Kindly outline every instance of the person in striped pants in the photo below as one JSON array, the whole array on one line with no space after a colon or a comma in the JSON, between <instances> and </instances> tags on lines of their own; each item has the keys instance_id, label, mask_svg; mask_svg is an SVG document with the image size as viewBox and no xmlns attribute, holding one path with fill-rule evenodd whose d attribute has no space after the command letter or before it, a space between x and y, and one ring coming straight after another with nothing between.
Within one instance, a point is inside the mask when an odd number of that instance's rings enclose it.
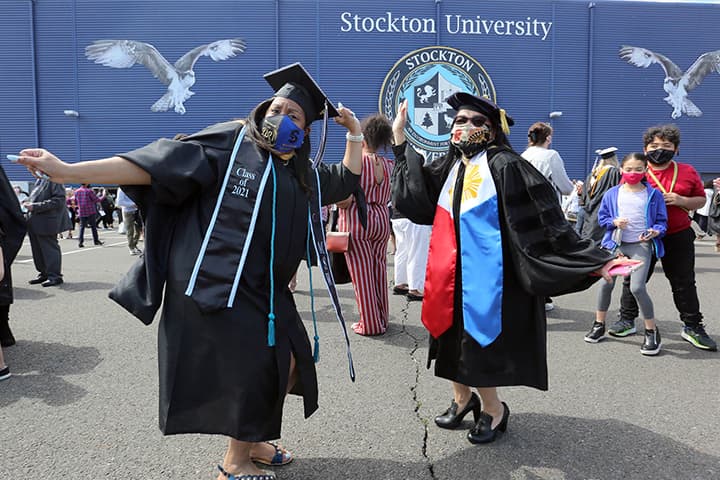
<instances>
[{"instance_id":1,"label":"person in striped pants","mask_svg":"<svg viewBox=\"0 0 720 480\"><path fill-rule=\"evenodd\" d=\"M367 228L361 227L357 206L353 196L338 204L339 210L338 231L350 232L350 245L345 255L355 294L360 318L352 327L354 332L361 335L380 335L386 331L388 324L389 310L387 284L387 246L390 233L389 212L387 206L391 196L391 175L393 163L380 152L389 150L392 138L392 128L390 122L384 115L376 114L365 119L362 124L364 138L363 145L363 171L360 182L366 198L367 206Z\"/></svg>"}]
</instances>

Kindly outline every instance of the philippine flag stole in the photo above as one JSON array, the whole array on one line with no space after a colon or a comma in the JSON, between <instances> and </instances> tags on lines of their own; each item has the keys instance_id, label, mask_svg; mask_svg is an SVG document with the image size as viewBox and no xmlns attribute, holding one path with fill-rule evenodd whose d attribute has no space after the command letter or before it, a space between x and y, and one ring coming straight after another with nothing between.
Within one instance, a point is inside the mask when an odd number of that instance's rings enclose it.
<instances>
[{"instance_id":1,"label":"philippine flag stole","mask_svg":"<svg viewBox=\"0 0 720 480\"><path fill-rule=\"evenodd\" d=\"M455 289L461 287L464 330L483 347L490 344L501 334L502 320L502 296L503 274L502 242L499 222L497 192L488 166L486 152L474 157L465 167L462 192L453 192L461 161L455 164L441 190L434 220L429 251L421 319L423 323L433 337L437 338L450 328L453 322ZM455 285L458 243L454 226L453 201L455 195L461 195L459 225L461 284Z\"/></svg>"}]
</instances>

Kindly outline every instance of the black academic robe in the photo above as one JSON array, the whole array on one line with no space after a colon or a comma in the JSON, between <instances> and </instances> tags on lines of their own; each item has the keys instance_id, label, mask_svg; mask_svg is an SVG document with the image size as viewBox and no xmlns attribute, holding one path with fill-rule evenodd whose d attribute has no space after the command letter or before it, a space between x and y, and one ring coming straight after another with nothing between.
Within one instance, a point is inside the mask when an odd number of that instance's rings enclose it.
<instances>
[{"instance_id":1,"label":"black academic robe","mask_svg":"<svg viewBox=\"0 0 720 480\"><path fill-rule=\"evenodd\" d=\"M9 305L13 303L13 294L11 266L22 244L27 230L25 218L22 213L17 197L2 167L0 167L0 244L3 254L5 275L0 281L0 305Z\"/></svg>"},{"instance_id":2,"label":"black academic robe","mask_svg":"<svg viewBox=\"0 0 720 480\"><path fill-rule=\"evenodd\" d=\"M287 165L276 158L277 196L274 273L276 346L268 347L269 275L272 205L272 178L264 192L254 232L233 308L203 314L185 291L214 209L235 140L242 126L239 122L228 122L210 127L181 141L162 139L142 148L120 155L149 172L153 180L150 187L121 186L139 207L145 220L145 255L111 293L111 297L147 324L163 301L159 330L160 429L166 434L185 433L223 434L244 441L263 441L280 437L283 402L287 388L291 351L295 358L299 379L294 391L303 395L305 417L317 410L317 378L308 336L287 286L305 253L308 228L308 197L295 176L294 159ZM360 177L339 165L321 165L319 170L323 203L332 203L347 197L356 189ZM307 182L316 182L307 164Z\"/></svg>"},{"instance_id":3,"label":"black academic robe","mask_svg":"<svg viewBox=\"0 0 720 480\"><path fill-rule=\"evenodd\" d=\"M585 218L581 234L582 238L590 238L599 244L607 230L598 223L598 215L602 199L605 193L620 182L621 174L617 167L610 166L606 172L591 187L592 173L585 179L583 194L581 199L582 207L585 211Z\"/></svg>"},{"instance_id":4,"label":"black academic robe","mask_svg":"<svg viewBox=\"0 0 720 480\"><path fill-rule=\"evenodd\" d=\"M459 213L463 182L462 164L454 187L453 206L455 233L458 244L453 322L451 328L436 339L431 337L428 364L435 360L435 375L469 386L484 387L524 385L546 390L547 384L545 296L563 294L588 288L597 278L589 275L611 259L610 255L586 240L581 240L564 217L551 184L531 164L507 147L495 147L488 150L488 162L497 193L499 222L501 231L503 261L502 332L493 343L483 348L463 328L461 261L459 238ZM407 143L394 148L396 159L393 182L393 200L397 208L414 223L431 224L440 191L454 163L446 157L429 166L423 166L423 158Z\"/></svg>"}]
</instances>

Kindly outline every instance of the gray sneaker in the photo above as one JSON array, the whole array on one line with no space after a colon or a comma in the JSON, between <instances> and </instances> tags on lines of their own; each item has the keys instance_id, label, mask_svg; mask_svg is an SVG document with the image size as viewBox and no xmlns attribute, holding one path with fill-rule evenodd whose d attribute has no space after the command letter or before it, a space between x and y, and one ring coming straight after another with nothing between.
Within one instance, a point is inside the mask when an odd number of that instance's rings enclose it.
<instances>
[{"instance_id":1,"label":"gray sneaker","mask_svg":"<svg viewBox=\"0 0 720 480\"><path fill-rule=\"evenodd\" d=\"M608 328L608 333L612 336L619 337L623 337L637 333L634 320L625 319L621 319L616 322Z\"/></svg>"},{"instance_id":2,"label":"gray sneaker","mask_svg":"<svg viewBox=\"0 0 720 480\"><path fill-rule=\"evenodd\" d=\"M703 323L699 323L696 325L685 325L681 334L681 337L699 349L711 351L717 351L717 344L706 332Z\"/></svg>"}]
</instances>

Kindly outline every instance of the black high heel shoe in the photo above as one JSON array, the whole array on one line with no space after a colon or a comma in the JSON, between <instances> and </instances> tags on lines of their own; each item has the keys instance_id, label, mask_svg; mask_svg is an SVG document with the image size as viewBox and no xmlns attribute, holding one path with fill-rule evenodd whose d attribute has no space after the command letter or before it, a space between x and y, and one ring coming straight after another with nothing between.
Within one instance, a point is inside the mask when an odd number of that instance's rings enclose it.
<instances>
[{"instance_id":1,"label":"black high heel shoe","mask_svg":"<svg viewBox=\"0 0 720 480\"><path fill-rule=\"evenodd\" d=\"M453 400L449 408L442 414L436 417L435 418L435 422L438 427L448 429L455 429L461 424L465 416L472 410L475 422L478 422L481 412L481 403L479 397L473 392L466 406L462 410L458 412L458 404Z\"/></svg>"},{"instance_id":2,"label":"black high heel shoe","mask_svg":"<svg viewBox=\"0 0 720 480\"><path fill-rule=\"evenodd\" d=\"M493 442L496 438L498 431L502 432L506 431L510 412L508 407L503 401L502 403L504 411L503 414L502 419L495 429L491 428L493 417L485 412L481 412L480 417L475 426L468 432L467 437L470 442L474 444L487 443Z\"/></svg>"}]
</instances>

